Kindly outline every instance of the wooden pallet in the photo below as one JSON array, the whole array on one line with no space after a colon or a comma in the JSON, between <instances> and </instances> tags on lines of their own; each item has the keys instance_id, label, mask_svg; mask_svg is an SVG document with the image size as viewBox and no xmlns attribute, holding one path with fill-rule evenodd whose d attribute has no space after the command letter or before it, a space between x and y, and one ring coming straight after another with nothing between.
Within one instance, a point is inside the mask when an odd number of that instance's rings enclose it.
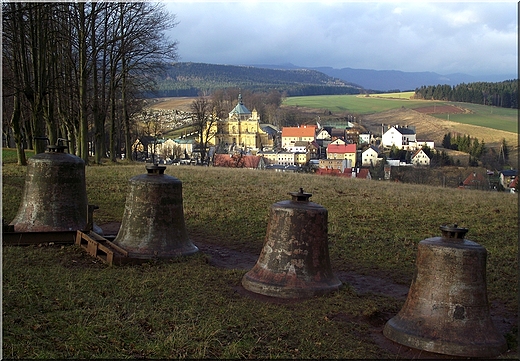
<instances>
[{"instance_id":1,"label":"wooden pallet","mask_svg":"<svg viewBox=\"0 0 520 361\"><path fill-rule=\"evenodd\" d=\"M127 251L94 232L93 231L87 232L77 231L75 244L86 250L88 254L99 259L105 263L111 265L115 264L119 265L129 263L133 260L129 257Z\"/></svg>"}]
</instances>

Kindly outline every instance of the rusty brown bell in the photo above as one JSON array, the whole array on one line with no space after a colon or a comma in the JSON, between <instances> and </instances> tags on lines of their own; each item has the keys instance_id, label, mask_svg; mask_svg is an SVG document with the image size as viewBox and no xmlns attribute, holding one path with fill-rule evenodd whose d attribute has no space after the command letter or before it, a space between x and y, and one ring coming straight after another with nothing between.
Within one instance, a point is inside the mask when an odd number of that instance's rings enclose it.
<instances>
[{"instance_id":1,"label":"rusty brown bell","mask_svg":"<svg viewBox=\"0 0 520 361\"><path fill-rule=\"evenodd\" d=\"M47 147L47 150L28 159L27 170L22 200L17 214L11 223L15 232L57 232L85 230L87 226L88 205L85 176L85 164L82 159L72 154L65 153L66 146L58 144Z\"/></svg>"},{"instance_id":2,"label":"rusty brown bell","mask_svg":"<svg viewBox=\"0 0 520 361\"><path fill-rule=\"evenodd\" d=\"M464 239L467 229L455 226L441 226L442 237L428 238L418 243L416 269L405 304L397 315L388 321L384 328L383 332L386 337L402 345L435 353L466 357L495 357L507 350L505 338L498 332L493 323L489 311L486 281L486 264L487 252L485 248L475 242Z\"/></svg>"},{"instance_id":3,"label":"rusty brown bell","mask_svg":"<svg viewBox=\"0 0 520 361\"><path fill-rule=\"evenodd\" d=\"M328 243L328 212L324 207L309 201L311 194L303 192L300 188L300 192L290 193L293 199L275 203L271 206L268 226L263 248L259 257L254 267L243 276L242 283L243 287L252 292L268 296L283 298L305 298L324 294L338 289L342 285L332 272L329 256Z\"/></svg>"},{"instance_id":4,"label":"rusty brown bell","mask_svg":"<svg viewBox=\"0 0 520 361\"><path fill-rule=\"evenodd\" d=\"M164 174L165 166L151 165L146 167L148 173L132 177L129 181L130 190L127 196L121 227L113 243L127 251L130 258L150 259L155 258L169 258L190 255L198 252L198 248L191 242L186 231L183 208L182 182L177 178Z\"/></svg>"}]
</instances>

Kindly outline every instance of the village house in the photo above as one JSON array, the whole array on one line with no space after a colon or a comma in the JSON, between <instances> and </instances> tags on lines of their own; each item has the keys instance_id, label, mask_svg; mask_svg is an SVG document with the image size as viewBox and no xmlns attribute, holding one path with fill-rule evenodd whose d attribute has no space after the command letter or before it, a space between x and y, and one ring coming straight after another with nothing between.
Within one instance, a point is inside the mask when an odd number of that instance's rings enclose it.
<instances>
[{"instance_id":1,"label":"village house","mask_svg":"<svg viewBox=\"0 0 520 361\"><path fill-rule=\"evenodd\" d=\"M344 174L347 178L354 178L370 180L372 179L369 169L365 168L347 168L349 169L345 169Z\"/></svg>"},{"instance_id":2,"label":"village house","mask_svg":"<svg viewBox=\"0 0 520 361\"><path fill-rule=\"evenodd\" d=\"M318 141L314 141L308 144L306 152L309 154L309 159L319 159L320 157L320 147L317 142Z\"/></svg>"},{"instance_id":3,"label":"village house","mask_svg":"<svg viewBox=\"0 0 520 361\"><path fill-rule=\"evenodd\" d=\"M282 148L287 150L295 148L295 142L303 142L310 143L316 140L316 125L304 125L297 127L282 127L281 146Z\"/></svg>"},{"instance_id":4,"label":"village house","mask_svg":"<svg viewBox=\"0 0 520 361\"><path fill-rule=\"evenodd\" d=\"M319 169L317 170L332 169L338 170L342 173L348 168L352 168L352 163L350 159L320 159L319 162Z\"/></svg>"},{"instance_id":5,"label":"village house","mask_svg":"<svg viewBox=\"0 0 520 361\"><path fill-rule=\"evenodd\" d=\"M371 133L360 133L359 136L359 144L369 144L371 143L372 135Z\"/></svg>"},{"instance_id":6,"label":"village house","mask_svg":"<svg viewBox=\"0 0 520 361\"><path fill-rule=\"evenodd\" d=\"M489 183L488 179L481 174L479 173L474 172L468 176L459 186L459 188L468 189L477 189L482 190L489 189Z\"/></svg>"},{"instance_id":7,"label":"village house","mask_svg":"<svg viewBox=\"0 0 520 361\"><path fill-rule=\"evenodd\" d=\"M512 170L502 170L500 173L500 183L504 188L505 189L509 191L511 188L510 186L514 179L516 178L517 174L517 170L516 170L510 169Z\"/></svg>"},{"instance_id":8,"label":"village house","mask_svg":"<svg viewBox=\"0 0 520 361\"><path fill-rule=\"evenodd\" d=\"M306 152L307 150L307 148L310 143L306 141L297 141L292 144L289 145L286 149L287 151L295 153Z\"/></svg>"},{"instance_id":9,"label":"village house","mask_svg":"<svg viewBox=\"0 0 520 361\"><path fill-rule=\"evenodd\" d=\"M270 150L268 151L263 151L257 152L257 155L262 157L264 158L266 163L269 164L276 164L276 163L278 159L278 151Z\"/></svg>"},{"instance_id":10,"label":"village house","mask_svg":"<svg viewBox=\"0 0 520 361\"><path fill-rule=\"evenodd\" d=\"M306 152L298 152L294 153L294 162L296 165L303 166L307 164L309 162L310 158L310 152L304 151Z\"/></svg>"},{"instance_id":11,"label":"village house","mask_svg":"<svg viewBox=\"0 0 520 361\"><path fill-rule=\"evenodd\" d=\"M337 138L333 141L331 141L329 145L331 144L338 145L343 145L347 144L345 140L341 138Z\"/></svg>"},{"instance_id":12,"label":"village house","mask_svg":"<svg viewBox=\"0 0 520 361\"><path fill-rule=\"evenodd\" d=\"M322 129L319 129L316 135L316 140L321 141L330 141L332 140L330 132L325 128L320 128ZM330 131L330 128L329 129Z\"/></svg>"},{"instance_id":13,"label":"village house","mask_svg":"<svg viewBox=\"0 0 520 361\"><path fill-rule=\"evenodd\" d=\"M424 152L422 148L414 152L412 156L411 157L411 163L415 166L429 166L430 164L430 159L428 155Z\"/></svg>"},{"instance_id":14,"label":"village house","mask_svg":"<svg viewBox=\"0 0 520 361\"><path fill-rule=\"evenodd\" d=\"M347 143L356 144L360 143L359 142L359 137L360 133L358 128L347 128L345 131L345 139Z\"/></svg>"},{"instance_id":15,"label":"village house","mask_svg":"<svg viewBox=\"0 0 520 361\"><path fill-rule=\"evenodd\" d=\"M362 160L361 165L364 167L375 166L381 162L383 160L378 156L380 156L380 152L378 148L372 145L365 149L362 153L362 157L361 155Z\"/></svg>"},{"instance_id":16,"label":"village house","mask_svg":"<svg viewBox=\"0 0 520 361\"><path fill-rule=\"evenodd\" d=\"M319 168L316 172L317 175L326 175L343 177L348 178L356 178L370 180L372 179L369 169L363 168L355 168L347 167L343 171L339 169L323 168Z\"/></svg>"},{"instance_id":17,"label":"village house","mask_svg":"<svg viewBox=\"0 0 520 361\"><path fill-rule=\"evenodd\" d=\"M331 143L327 148L327 159L349 159L353 167L356 165L356 159L357 149L356 144L335 144Z\"/></svg>"},{"instance_id":18,"label":"village house","mask_svg":"<svg viewBox=\"0 0 520 361\"><path fill-rule=\"evenodd\" d=\"M192 157L194 140L190 139L161 139L151 136L145 136L137 139L132 146L132 151L134 154L136 159L142 158L144 160L153 158L155 162L160 159L164 160L168 158L173 159L181 157Z\"/></svg>"},{"instance_id":19,"label":"village house","mask_svg":"<svg viewBox=\"0 0 520 361\"><path fill-rule=\"evenodd\" d=\"M345 142L346 142L346 131L345 129L337 128L332 128L330 133L331 135L331 140L334 141L339 139Z\"/></svg>"},{"instance_id":20,"label":"village house","mask_svg":"<svg viewBox=\"0 0 520 361\"><path fill-rule=\"evenodd\" d=\"M397 125L390 127L382 136L382 143L383 147L387 148L391 148L393 145L399 149L410 149L410 143L415 145L416 141L416 133L414 127L404 127Z\"/></svg>"},{"instance_id":21,"label":"village house","mask_svg":"<svg viewBox=\"0 0 520 361\"><path fill-rule=\"evenodd\" d=\"M296 158L295 153L291 152L283 151L281 151L277 153L277 155L276 164L283 165L295 165L295 160Z\"/></svg>"}]
</instances>

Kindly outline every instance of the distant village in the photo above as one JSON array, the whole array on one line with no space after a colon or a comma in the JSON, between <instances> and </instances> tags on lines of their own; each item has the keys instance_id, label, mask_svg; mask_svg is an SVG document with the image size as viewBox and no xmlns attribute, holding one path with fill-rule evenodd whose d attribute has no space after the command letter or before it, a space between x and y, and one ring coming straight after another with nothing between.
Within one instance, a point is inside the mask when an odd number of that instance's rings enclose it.
<instances>
[{"instance_id":1,"label":"distant village","mask_svg":"<svg viewBox=\"0 0 520 361\"><path fill-rule=\"evenodd\" d=\"M416 138L416 130L414 126L382 125L382 135L377 137L361 128L357 123L348 122L341 126L329 126L320 124L278 128L270 124L262 123L256 109L250 111L243 103L240 94L237 104L231 111L227 119L219 120L207 124L205 134L207 134L208 156L204 161L200 156L199 134L186 134L176 139L165 139L154 136L143 136L132 145L136 159L164 164L180 165L184 164L269 170L280 172L313 172L318 175L330 175L371 180L372 176L371 171L376 167L384 167L384 179L390 179L391 167L429 167L431 163L431 155L436 146L432 140L421 140ZM500 173L500 182L506 190L515 190L517 180L516 170ZM175 111L167 111L175 126L183 125L189 120L189 114ZM476 174L471 174L459 186L465 188L476 188L475 184L486 181ZM390 156L395 150L406 153L405 161L400 157L394 160Z\"/></svg>"}]
</instances>

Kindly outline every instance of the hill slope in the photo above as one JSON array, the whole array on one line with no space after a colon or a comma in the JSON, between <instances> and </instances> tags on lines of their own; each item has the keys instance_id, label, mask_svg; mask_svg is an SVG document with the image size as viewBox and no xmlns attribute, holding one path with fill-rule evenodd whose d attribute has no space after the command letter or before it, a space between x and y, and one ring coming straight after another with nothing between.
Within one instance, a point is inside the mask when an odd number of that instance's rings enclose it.
<instances>
[{"instance_id":1,"label":"hill slope","mask_svg":"<svg viewBox=\"0 0 520 361\"><path fill-rule=\"evenodd\" d=\"M165 78L157 79L158 92L152 96L168 97L173 96L197 96L199 92L210 92L215 89L231 87L238 87L243 89L269 91L274 89L285 93L290 96L303 95L350 94L360 94L360 87L346 81L334 78L315 70L307 69L297 69L287 70L262 68L246 66L221 65L198 63L177 63L167 68Z\"/></svg>"}]
</instances>

